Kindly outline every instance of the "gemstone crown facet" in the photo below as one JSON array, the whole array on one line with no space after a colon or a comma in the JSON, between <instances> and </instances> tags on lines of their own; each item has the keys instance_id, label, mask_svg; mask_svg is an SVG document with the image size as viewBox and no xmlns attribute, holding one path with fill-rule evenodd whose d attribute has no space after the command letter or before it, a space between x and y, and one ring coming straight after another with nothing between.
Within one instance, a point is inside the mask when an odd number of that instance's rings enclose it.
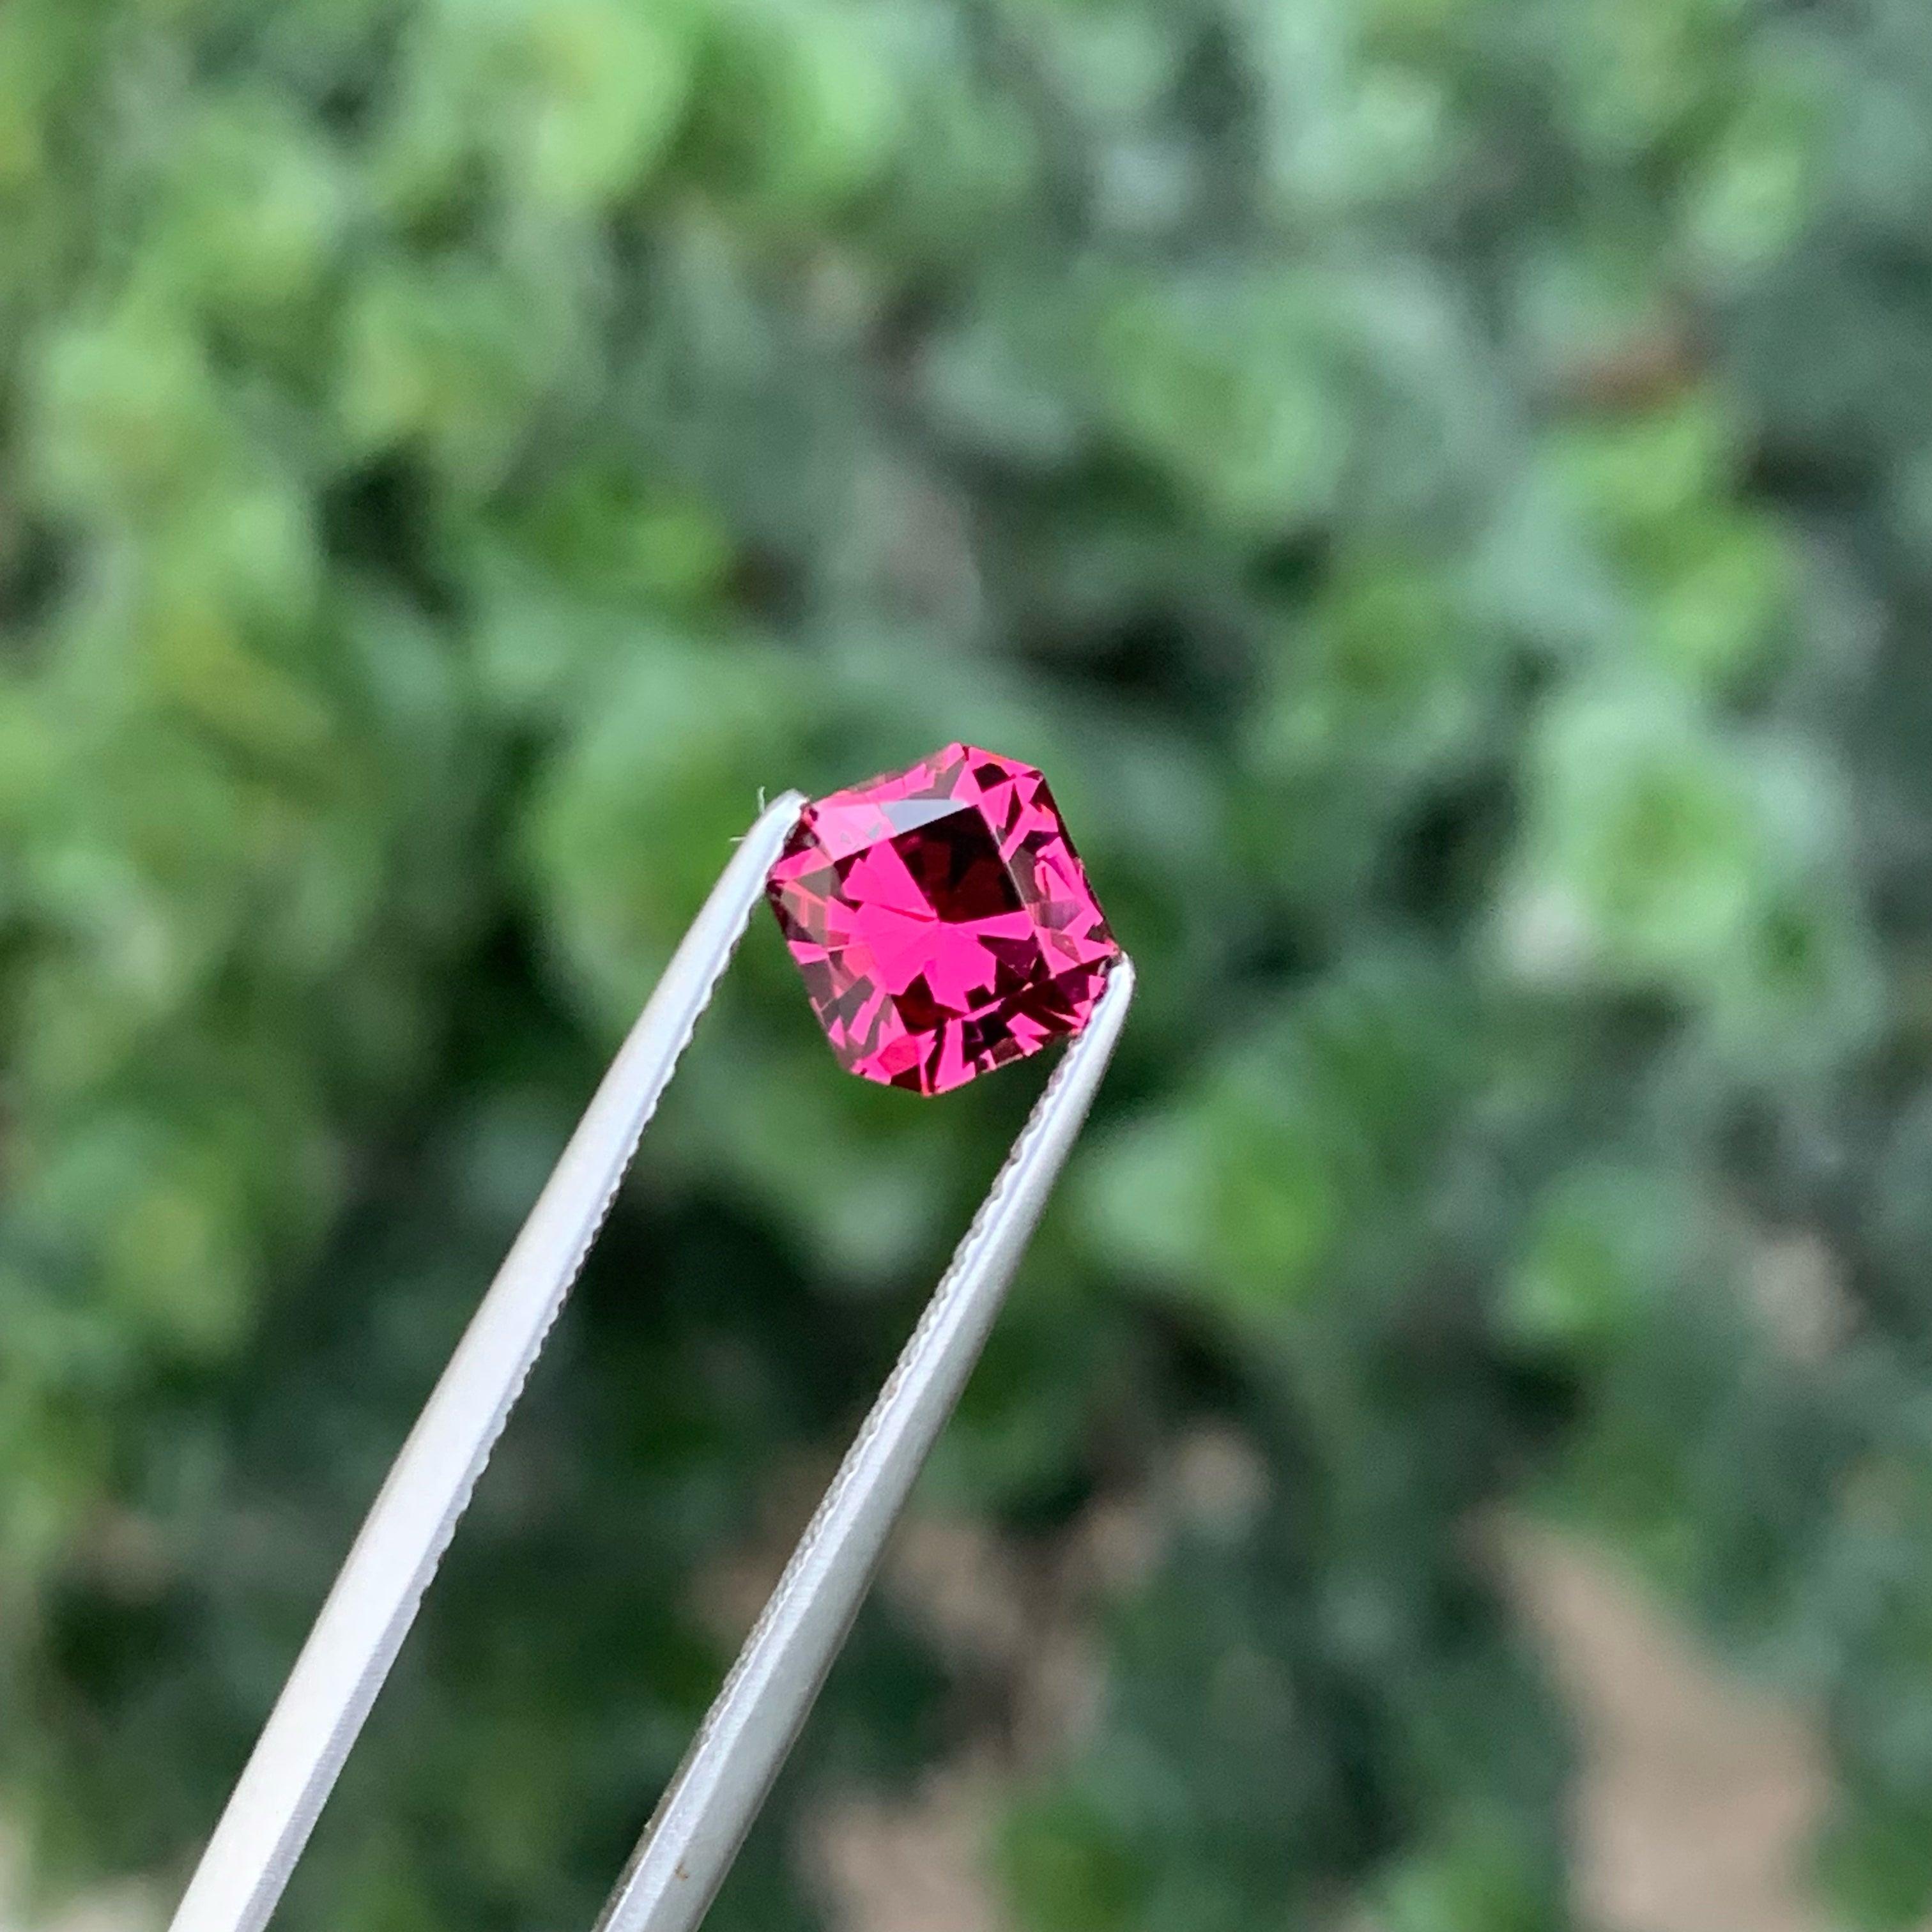
<instances>
[{"instance_id":1,"label":"gemstone crown facet","mask_svg":"<svg viewBox=\"0 0 1932 1932\"><path fill-rule=\"evenodd\" d=\"M1082 1030L1103 988L1108 965L1120 954L1043 777L1034 767L957 742L911 766L808 804L767 880L767 893L820 1022L842 1065L864 1078L931 1095Z\"/></svg>"}]
</instances>

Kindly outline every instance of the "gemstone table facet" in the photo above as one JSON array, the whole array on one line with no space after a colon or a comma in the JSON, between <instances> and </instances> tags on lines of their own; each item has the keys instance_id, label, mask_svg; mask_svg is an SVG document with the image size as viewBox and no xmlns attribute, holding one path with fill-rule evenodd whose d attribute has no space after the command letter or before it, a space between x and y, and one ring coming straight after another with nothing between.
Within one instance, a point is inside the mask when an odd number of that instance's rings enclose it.
<instances>
[{"instance_id":1,"label":"gemstone table facet","mask_svg":"<svg viewBox=\"0 0 1932 1932\"><path fill-rule=\"evenodd\" d=\"M956 743L907 770L830 795L807 806L768 881L767 892L821 1024L842 1065L863 1078L932 1094L1082 1030L1118 952L1042 774L1030 766Z\"/></svg>"}]
</instances>

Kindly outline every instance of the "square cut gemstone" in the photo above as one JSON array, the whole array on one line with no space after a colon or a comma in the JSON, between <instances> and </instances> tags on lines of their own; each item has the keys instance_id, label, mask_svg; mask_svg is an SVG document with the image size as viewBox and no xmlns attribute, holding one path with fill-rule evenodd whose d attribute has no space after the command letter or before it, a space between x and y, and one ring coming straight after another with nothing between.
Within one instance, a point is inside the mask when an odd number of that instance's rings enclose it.
<instances>
[{"instance_id":1,"label":"square cut gemstone","mask_svg":"<svg viewBox=\"0 0 1932 1932\"><path fill-rule=\"evenodd\" d=\"M807 806L769 878L766 891L820 1021L842 1065L864 1078L931 1095L1082 1030L1119 952L1042 774L1020 763L956 742L909 769L831 795Z\"/></svg>"}]
</instances>

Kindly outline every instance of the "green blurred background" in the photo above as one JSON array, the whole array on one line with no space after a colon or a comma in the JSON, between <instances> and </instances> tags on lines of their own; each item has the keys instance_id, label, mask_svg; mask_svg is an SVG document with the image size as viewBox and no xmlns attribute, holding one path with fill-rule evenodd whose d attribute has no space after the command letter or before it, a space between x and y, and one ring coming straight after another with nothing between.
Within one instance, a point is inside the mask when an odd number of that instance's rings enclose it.
<instances>
[{"instance_id":1,"label":"green blurred background","mask_svg":"<svg viewBox=\"0 0 1932 1932\"><path fill-rule=\"evenodd\" d=\"M1577 1720L1497 1552L1536 1523L1628 1576L1810 1727L1826 1786L1791 1856L1829 1922L1874 1932L1918 1922L1932 1890L1932 12L1898 0L0 0L0 1816L50 1894L128 1874L178 1885L394 1448L622 1029L764 788L831 789L964 736L1046 768L1144 989L1101 1109L894 1561L712 1924L773 1932L841 1923L814 1863L829 1815L970 1776L983 1909L1024 1932L1551 1932L1576 1924ZM795 1526L1040 1085L1040 1062L932 1104L839 1076L762 916L697 1042L279 1922L374 1932L586 1926Z\"/></svg>"}]
</instances>

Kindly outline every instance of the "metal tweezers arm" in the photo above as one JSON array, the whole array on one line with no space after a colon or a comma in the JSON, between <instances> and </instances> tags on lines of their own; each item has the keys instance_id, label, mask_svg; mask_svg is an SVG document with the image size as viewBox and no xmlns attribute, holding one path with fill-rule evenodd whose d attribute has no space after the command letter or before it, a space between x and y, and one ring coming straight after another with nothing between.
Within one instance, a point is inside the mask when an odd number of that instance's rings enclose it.
<instances>
[{"instance_id":1,"label":"metal tweezers arm","mask_svg":"<svg viewBox=\"0 0 1932 1932\"><path fill-rule=\"evenodd\" d=\"M600 1086L396 1460L347 1558L174 1916L170 1932L258 1932L267 1922L395 1657L474 1486L581 1266L672 1072L764 891L764 882L803 806L794 792L763 812L725 868ZM598 1923L602 1932L690 1932L704 1916L842 1643L920 1468L958 1400L1118 1040L1132 992L1132 966L1121 958L1086 1029L1064 1057L752 1633Z\"/></svg>"}]
</instances>

